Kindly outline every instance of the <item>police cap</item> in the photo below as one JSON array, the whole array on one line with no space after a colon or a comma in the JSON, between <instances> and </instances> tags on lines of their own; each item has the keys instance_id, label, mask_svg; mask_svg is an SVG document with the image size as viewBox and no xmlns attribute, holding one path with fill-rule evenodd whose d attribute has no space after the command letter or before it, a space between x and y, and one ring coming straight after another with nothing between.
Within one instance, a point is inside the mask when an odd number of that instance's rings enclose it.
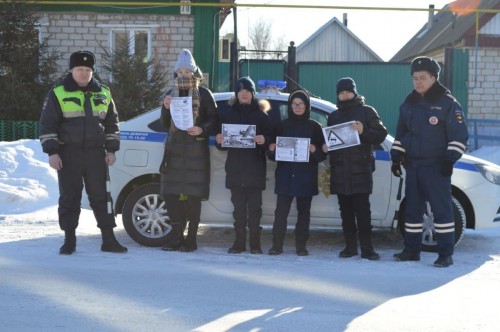
<instances>
[{"instance_id":1,"label":"police cap","mask_svg":"<svg viewBox=\"0 0 500 332\"><path fill-rule=\"evenodd\" d=\"M78 66L83 66L91 68L94 72L95 58L95 57L93 53L88 51L84 51L80 50L71 54L69 64L69 69L71 69Z\"/></svg>"}]
</instances>

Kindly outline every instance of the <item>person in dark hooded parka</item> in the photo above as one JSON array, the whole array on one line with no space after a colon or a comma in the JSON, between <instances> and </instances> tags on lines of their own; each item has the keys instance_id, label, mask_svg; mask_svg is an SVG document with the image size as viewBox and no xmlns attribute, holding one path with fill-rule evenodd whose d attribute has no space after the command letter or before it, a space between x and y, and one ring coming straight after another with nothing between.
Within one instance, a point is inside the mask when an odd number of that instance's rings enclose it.
<instances>
[{"instance_id":1,"label":"person in dark hooded parka","mask_svg":"<svg viewBox=\"0 0 500 332\"><path fill-rule=\"evenodd\" d=\"M372 173L375 169L375 162L373 154L373 147L382 143L387 135L387 131L376 111L373 107L366 105L364 96L358 95L355 81L349 77L338 80L336 87L336 91L338 98L337 104L338 110L330 114L328 118L328 127L353 121L353 129L359 133L360 144L335 150L329 152L331 173L330 178L330 192L337 195L341 216L343 233L346 244L345 248L340 252L339 257L346 258L358 255L357 242L359 237L361 252L361 257L370 260L377 260L381 257L373 249L371 238L372 229L370 203L369 198L373 188L373 180ZM323 151L329 151L326 143L323 147Z\"/></svg>"},{"instance_id":2,"label":"person in dark hooded parka","mask_svg":"<svg viewBox=\"0 0 500 332\"><path fill-rule=\"evenodd\" d=\"M276 128L276 136L306 138L310 138L309 153L309 161L302 162L277 161L277 167L275 173L275 194L277 194L277 202L273 227L273 244L268 253L273 256L283 253L283 245L287 227L287 220L293 199L296 199L298 214L295 229L296 254L302 256L309 255L305 244L309 237L310 211L313 196L318 195L318 163L325 160L326 156L322 150L323 138L321 125L310 118L311 112L310 98L307 92L299 89L292 92L288 100L288 117ZM272 160L276 159L276 142L269 145L268 157Z\"/></svg>"},{"instance_id":3,"label":"person in dark hooded parka","mask_svg":"<svg viewBox=\"0 0 500 332\"><path fill-rule=\"evenodd\" d=\"M270 107L268 100L260 100L255 97L256 90L253 80L249 77L243 77L238 80L235 89L235 97L228 101L230 108L219 112L219 118L220 124L232 124L255 125L256 133L254 137L255 148L233 148L221 147L224 137L221 129L216 136L216 147L221 150L227 150L228 155L225 163L226 179L225 185L231 192L231 198L234 208L233 212L235 233L236 237L233 245L229 248L228 253L237 254L246 251L246 230L249 229L249 237L250 253L255 254L262 254L260 239L261 229L260 223L262 215L262 192L266 187L266 152L272 137L273 131L271 121L267 113Z\"/></svg>"}]
</instances>

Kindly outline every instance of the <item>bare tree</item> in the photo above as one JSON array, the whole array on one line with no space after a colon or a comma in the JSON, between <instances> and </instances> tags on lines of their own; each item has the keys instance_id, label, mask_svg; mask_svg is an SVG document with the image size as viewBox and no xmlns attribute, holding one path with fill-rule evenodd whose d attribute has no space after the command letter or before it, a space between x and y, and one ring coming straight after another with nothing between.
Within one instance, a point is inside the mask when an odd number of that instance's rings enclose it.
<instances>
[{"instance_id":1,"label":"bare tree","mask_svg":"<svg viewBox=\"0 0 500 332\"><path fill-rule=\"evenodd\" d=\"M259 18L254 25L251 26L249 35L251 50L266 51L270 50L272 38L272 25L269 21L265 21L263 18ZM255 57L259 59L263 59L267 56L265 52L255 52Z\"/></svg>"},{"instance_id":2,"label":"bare tree","mask_svg":"<svg viewBox=\"0 0 500 332\"><path fill-rule=\"evenodd\" d=\"M278 59L282 59L287 50L287 44L283 36L276 37L276 34L271 30L273 30L271 21L267 21L260 17L250 28L249 34L250 44L250 49L256 51L252 52L248 52L247 55L257 59L269 59L273 58Z\"/></svg>"},{"instance_id":3,"label":"bare tree","mask_svg":"<svg viewBox=\"0 0 500 332\"><path fill-rule=\"evenodd\" d=\"M284 36L280 36L276 38L273 43L275 52L276 51L284 51L282 52L276 53L275 56L278 59L283 59L283 58L287 53L288 48L288 44L285 40Z\"/></svg>"}]
</instances>

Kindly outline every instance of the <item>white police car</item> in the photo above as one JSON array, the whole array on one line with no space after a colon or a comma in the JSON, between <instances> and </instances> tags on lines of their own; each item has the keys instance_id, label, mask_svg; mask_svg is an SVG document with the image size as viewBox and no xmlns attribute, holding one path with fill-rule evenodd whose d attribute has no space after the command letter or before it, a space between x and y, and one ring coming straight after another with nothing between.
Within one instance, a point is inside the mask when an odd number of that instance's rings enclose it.
<instances>
[{"instance_id":1,"label":"white police car","mask_svg":"<svg viewBox=\"0 0 500 332\"><path fill-rule=\"evenodd\" d=\"M117 153L117 160L114 166L110 168L111 190L116 214L122 214L123 225L130 237L140 244L153 247L162 245L166 235L171 229L167 212L164 203L159 197L159 166L163 156L164 148L163 143L167 134L159 122L160 107L130 120L120 123L121 148ZM482 229L500 226L500 167L494 164L465 154L455 165L452 181L452 189L455 220L456 242L460 241L465 228ZM400 185L400 179L393 176L390 170L390 149L394 138L388 136L385 141L375 149L376 165L373 190L371 197L372 223L374 227L389 229L397 224L398 214L400 228L405 224L403 219L405 206L404 191L403 187L401 201L397 196ZM232 214L233 210L229 190L225 188L225 175L224 164L227 153L215 149L213 136L210 141L211 149L211 186L210 199L202 203L201 223L233 224ZM329 194L329 165L327 160L320 164L319 173L320 185L320 194L314 197L311 209L311 227L340 227L341 220L336 197ZM274 175L275 163L269 160L267 171L267 188L263 194L263 212L262 225L272 225L275 210ZM269 114L274 123L287 116L287 106L288 94L267 90L256 94L257 98L264 98L270 101L272 109ZM328 114L336 109L335 104L315 98L311 98L311 117L326 126ZM424 217L423 251L436 251L436 244L432 213L429 208ZM219 108L227 107L227 101L234 93L214 93L215 99ZM296 215L296 211L291 210L289 218L292 225Z\"/></svg>"}]
</instances>

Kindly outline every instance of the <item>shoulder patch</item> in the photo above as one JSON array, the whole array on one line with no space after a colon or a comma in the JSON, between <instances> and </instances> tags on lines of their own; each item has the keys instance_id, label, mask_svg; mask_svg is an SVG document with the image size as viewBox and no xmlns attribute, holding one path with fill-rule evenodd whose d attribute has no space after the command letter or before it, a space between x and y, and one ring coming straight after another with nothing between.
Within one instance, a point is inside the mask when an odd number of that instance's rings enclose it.
<instances>
[{"instance_id":1,"label":"shoulder patch","mask_svg":"<svg viewBox=\"0 0 500 332\"><path fill-rule=\"evenodd\" d=\"M464 119L462 111L461 111L457 109L456 111L455 109L455 117L458 123L462 123Z\"/></svg>"}]
</instances>

